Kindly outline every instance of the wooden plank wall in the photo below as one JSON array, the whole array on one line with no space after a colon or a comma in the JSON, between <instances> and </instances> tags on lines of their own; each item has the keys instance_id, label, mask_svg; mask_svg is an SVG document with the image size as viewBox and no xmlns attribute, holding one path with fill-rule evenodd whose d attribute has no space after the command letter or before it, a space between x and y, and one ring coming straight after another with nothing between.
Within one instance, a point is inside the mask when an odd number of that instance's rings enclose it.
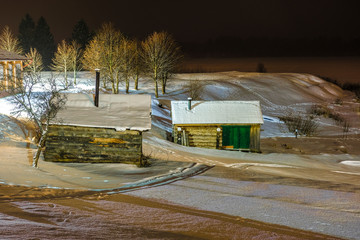
<instances>
[{"instance_id":1,"label":"wooden plank wall","mask_svg":"<svg viewBox=\"0 0 360 240\"><path fill-rule=\"evenodd\" d=\"M250 141L249 148L250 146L250 151L255 152L260 152L260 130L261 126L259 125L252 125L250 129Z\"/></svg>"},{"instance_id":2,"label":"wooden plank wall","mask_svg":"<svg viewBox=\"0 0 360 240\"><path fill-rule=\"evenodd\" d=\"M45 146L46 148L44 154L45 161L62 162L80 162L103 163L107 162L118 163L140 164L142 151L142 133L138 131L127 130L125 131L115 131L115 129L96 128L71 126L51 125L49 129L48 137Z\"/></svg>"}]
</instances>

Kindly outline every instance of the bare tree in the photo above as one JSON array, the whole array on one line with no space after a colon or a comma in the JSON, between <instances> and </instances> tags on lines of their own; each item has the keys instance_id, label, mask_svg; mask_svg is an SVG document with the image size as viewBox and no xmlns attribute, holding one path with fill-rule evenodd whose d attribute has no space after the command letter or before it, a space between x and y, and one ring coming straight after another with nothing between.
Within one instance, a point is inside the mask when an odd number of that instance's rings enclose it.
<instances>
[{"instance_id":1,"label":"bare tree","mask_svg":"<svg viewBox=\"0 0 360 240\"><path fill-rule=\"evenodd\" d=\"M197 79L195 80L189 80L187 84L184 87L184 88L187 92L189 97L193 99L194 100L202 100L202 96L205 85L205 83Z\"/></svg>"},{"instance_id":2,"label":"bare tree","mask_svg":"<svg viewBox=\"0 0 360 240\"><path fill-rule=\"evenodd\" d=\"M76 84L76 80L77 72L81 70L82 68L81 63L80 59L81 61L82 52L80 44L79 45L76 41L72 41L70 47L70 68L73 72L74 84Z\"/></svg>"},{"instance_id":3,"label":"bare tree","mask_svg":"<svg viewBox=\"0 0 360 240\"><path fill-rule=\"evenodd\" d=\"M121 76L120 74L121 54L121 43L123 39L121 32L116 30L111 23L104 23L94 38L89 44L85 51L83 63L85 68L93 72L95 68L99 68L104 80L111 83L113 93L118 93L119 84ZM94 52L98 51L98 53Z\"/></svg>"},{"instance_id":4,"label":"bare tree","mask_svg":"<svg viewBox=\"0 0 360 240\"><path fill-rule=\"evenodd\" d=\"M155 84L155 97L158 97L158 82L160 78L162 87L162 93L165 94L166 90L166 84L170 73L176 66L181 57L180 51L180 47L176 43L171 35L165 32L161 32L159 33L155 32L146 39L146 40L142 42L142 57L144 61L144 66L146 70L151 76Z\"/></svg>"},{"instance_id":5,"label":"bare tree","mask_svg":"<svg viewBox=\"0 0 360 240\"><path fill-rule=\"evenodd\" d=\"M138 40L134 40L134 57L133 66L133 70L131 73L132 77L134 80L134 89L137 90L139 89L138 85L139 79L140 76L143 71L143 61L141 57L141 46L139 41Z\"/></svg>"},{"instance_id":6,"label":"bare tree","mask_svg":"<svg viewBox=\"0 0 360 240\"><path fill-rule=\"evenodd\" d=\"M126 93L129 93L129 89L130 77L135 69L135 65L134 60L135 62L136 47L135 42L124 38L121 43L120 48L121 46L120 52L121 50L120 57L121 61L119 70L120 70L123 80L124 79L126 87Z\"/></svg>"},{"instance_id":7,"label":"bare tree","mask_svg":"<svg viewBox=\"0 0 360 240\"><path fill-rule=\"evenodd\" d=\"M346 120L344 120L343 125L343 138L347 139L348 134L350 131L350 127L351 127L350 123Z\"/></svg>"},{"instance_id":8,"label":"bare tree","mask_svg":"<svg viewBox=\"0 0 360 240\"><path fill-rule=\"evenodd\" d=\"M34 75L39 74L43 69L43 64L42 57L36 48L30 48L30 52L25 55L27 59L25 62L25 70L29 71Z\"/></svg>"},{"instance_id":9,"label":"bare tree","mask_svg":"<svg viewBox=\"0 0 360 240\"><path fill-rule=\"evenodd\" d=\"M316 134L317 129L319 125L314 119L312 115L309 114L305 115L305 116L297 112L288 112L287 114L279 117L280 120L284 122L287 127L289 132L294 133L297 137L297 134L308 136L310 136Z\"/></svg>"},{"instance_id":10,"label":"bare tree","mask_svg":"<svg viewBox=\"0 0 360 240\"><path fill-rule=\"evenodd\" d=\"M102 65L101 60L101 45L98 39L96 38L94 38L89 44L86 48L83 55L82 62L83 67L87 70L92 71L90 72L95 72L95 69L100 69ZM103 82L103 86L105 89L106 85L106 83L104 80Z\"/></svg>"},{"instance_id":11,"label":"bare tree","mask_svg":"<svg viewBox=\"0 0 360 240\"><path fill-rule=\"evenodd\" d=\"M18 54L22 54L23 51L21 47L18 39L14 36L9 27L10 26L5 26L2 31L0 37L0 49L2 49L6 50L10 52L14 52Z\"/></svg>"},{"instance_id":12,"label":"bare tree","mask_svg":"<svg viewBox=\"0 0 360 240\"><path fill-rule=\"evenodd\" d=\"M102 48L101 57L101 61L102 65L101 69L104 73L103 76L107 77L112 86L112 92L117 95L118 91L120 78L119 70L121 62L120 54L121 52L121 48L120 44L123 39L122 33L116 30L111 23L103 24L98 34L97 33L97 38L99 38Z\"/></svg>"},{"instance_id":13,"label":"bare tree","mask_svg":"<svg viewBox=\"0 0 360 240\"><path fill-rule=\"evenodd\" d=\"M61 40L63 41L57 45L57 50L54 55L54 58L52 59L53 63L51 66L51 69L59 72L63 72L66 86L68 86L67 73L71 66L71 62L72 60L71 58L72 50L69 44L67 44L65 40Z\"/></svg>"},{"instance_id":14,"label":"bare tree","mask_svg":"<svg viewBox=\"0 0 360 240\"><path fill-rule=\"evenodd\" d=\"M29 119L33 122L36 128L36 132L38 137L37 150L33 160L33 167L37 167L39 158L45 143L48 133L48 128L50 121L54 119L57 113L64 105L66 101L66 95L60 93L67 88L65 85L59 85L54 77L52 76L46 80L40 79L39 75L28 72L24 77L22 85L11 84L5 88L1 86L1 89L5 89L10 95L10 100L14 105L13 114L18 115L22 113L25 113ZM42 88L42 92L36 92L34 88L37 86Z\"/></svg>"},{"instance_id":15,"label":"bare tree","mask_svg":"<svg viewBox=\"0 0 360 240\"><path fill-rule=\"evenodd\" d=\"M264 64L260 62L261 63L258 63L256 70L256 72L261 73L266 73L267 71L267 69L266 69Z\"/></svg>"}]
</instances>

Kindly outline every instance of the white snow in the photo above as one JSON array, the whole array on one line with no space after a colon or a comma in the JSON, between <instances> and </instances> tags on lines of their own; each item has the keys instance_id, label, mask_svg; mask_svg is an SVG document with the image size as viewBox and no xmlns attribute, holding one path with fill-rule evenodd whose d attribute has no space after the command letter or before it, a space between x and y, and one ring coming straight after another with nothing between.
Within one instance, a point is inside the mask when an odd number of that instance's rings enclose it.
<instances>
[{"instance_id":1,"label":"white snow","mask_svg":"<svg viewBox=\"0 0 360 240\"><path fill-rule=\"evenodd\" d=\"M313 98L309 93L299 92L299 97L287 99L288 84L281 88L286 78L277 79L277 75L263 81L246 74L233 72L205 74L181 74L175 76L176 80L170 81L167 95L160 95L160 99L167 100L186 100L188 94L183 90L184 81L200 79L207 80L207 86L204 91L204 99L223 100L233 100L260 101L263 113L264 124L262 126L261 137L274 137L293 136L293 134L285 131L278 126L285 125L276 117L282 112L286 111L288 107L295 111L305 111L309 106L309 100ZM41 162L39 166L43 171L39 171L30 167L27 161L32 155L34 149L27 149L23 147L20 153L18 148L7 150L0 157L2 164L2 169L11 169L12 173L0 171L0 182L37 186L73 187L92 189L115 188L126 184L130 187L135 187L134 183L145 184L140 180L129 177L124 180L117 180L120 175L124 176L124 172L134 176L138 174L147 171L133 166L110 165L96 165L96 167L88 165L63 165ZM301 168L311 164L314 157L291 155L271 154L267 155L205 149L184 147L154 136L147 139L144 134L144 145L155 151L164 152L169 160L176 160L201 163L208 165L225 166L231 168L245 168L249 167L266 168L270 171L294 168ZM158 117L151 123L156 127L171 132L171 123L170 110L167 106L159 107L159 100L152 98L152 115ZM74 93L80 92L91 94L94 88L95 74L87 72L80 72L77 85L72 86L67 92ZM340 155L320 156L319 162L331 158L342 163L333 165L334 171L351 173L344 170L340 166L346 165L359 167L359 161L348 161L350 156ZM0 121L0 142L7 141L5 134L9 133L23 137L15 123L11 125ZM131 90L129 94L148 94L153 95L153 81L148 79L141 79L139 91ZM11 115L12 106L8 97L0 98L0 114ZM228 97L228 93L238 86L241 91L239 99L222 99ZM167 166L166 171L162 170L160 176L168 176L173 167ZM272 90L270 95L266 88L275 84L274 88L278 90L277 97ZM159 177L158 173L151 175L161 182L167 182L164 178ZM27 174L18 174L16 181L12 181L14 174L20 171ZM112 177L107 176L109 171L114 173ZM358 130L358 126L353 126L352 131ZM329 124L322 126L328 128L334 125ZM45 79L50 73L43 73ZM292 75L293 79L302 75ZM333 100L323 98L324 102ZM152 167L151 171L156 170L158 167ZM100 173L95 173L94 169L98 169ZM36 91L43 91L39 86ZM214 82L220 79L225 82ZM124 93L122 85L120 93ZM244 75L247 80L241 79ZM69 77L69 82L74 81ZM281 102L278 98L285 99ZM264 82L266 87L262 89ZM155 158L157 153L153 152ZM339 91L336 88L333 92ZM58 176L61 180L56 179Z\"/></svg>"},{"instance_id":2,"label":"white snow","mask_svg":"<svg viewBox=\"0 0 360 240\"><path fill-rule=\"evenodd\" d=\"M13 109L14 111L15 105L10 102L10 97L3 97L5 98L0 98L0 114L2 114L10 116L14 115L12 113ZM24 117L26 117L26 115L21 116Z\"/></svg>"},{"instance_id":3,"label":"white snow","mask_svg":"<svg viewBox=\"0 0 360 240\"><path fill-rule=\"evenodd\" d=\"M360 161L353 161L348 160L340 162L342 164L351 166L360 167Z\"/></svg>"},{"instance_id":4,"label":"white snow","mask_svg":"<svg viewBox=\"0 0 360 240\"><path fill-rule=\"evenodd\" d=\"M263 115L263 119L265 123L265 121L269 122L278 123L282 123L284 122L278 119L280 118L268 116L267 115Z\"/></svg>"},{"instance_id":5,"label":"white snow","mask_svg":"<svg viewBox=\"0 0 360 240\"><path fill-rule=\"evenodd\" d=\"M153 116L157 116L165 119L171 120L170 114L170 110L163 108L162 107L160 112L159 101L156 99L152 99L152 114Z\"/></svg>"},{"instance_id":6,"label":"white snow","mask_svg":"<svg viewBox=\"0 0 360 240\"><path fill-rule=\"evenodd\" d=\"M277 164L273 164L255 163L236 163L232 164L229 164L225 165L226 167L237 168L248 168L254 166L261 167L265 167L282 168L299 168L297 167L292 166Z\"/></svg>"},{"instance_id":7,"label":"white snow","mask_svg":"<svg viewBox=\"0 0 360 240\"><path fill-rule=\"evenodd\" d=\"M191 109L188 108L188 101L171 101L172 111L172 120L174 124L246 124L263 124L263 120L259 101L191 101Z\"/></svg>"},{"instance_id":8,"label":"white snow","mask_svg":"<svg viewBox=\"0 0 360 240\"><path fill-rule=\"evenodd\" d=\"M352 175L356 175L360 176L360 173L349 172L341 171L334 171L332 172L339 173Z\"/></svg>"}]
</instances>

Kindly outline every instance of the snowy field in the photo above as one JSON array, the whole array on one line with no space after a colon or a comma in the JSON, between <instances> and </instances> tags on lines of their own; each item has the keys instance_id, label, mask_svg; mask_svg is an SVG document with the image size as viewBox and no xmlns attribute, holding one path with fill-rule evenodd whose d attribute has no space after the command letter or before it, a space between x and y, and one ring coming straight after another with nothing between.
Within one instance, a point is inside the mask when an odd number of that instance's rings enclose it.
<instances>
[{"instance_id":1,"label":"snowy field","mask_svg":"<svg viewBox=\"0 0 360 240\"><path fill-rule=\"evenodd\" d=\"M69 189L99 192L109 196L121 192L126 192L127 196L134 196L183 206L271 223L351 239L360 239L358 225L360 221L358 203L360 196L360 154L343 152L314 154L311 150L305 154L294 151L290 153L268 152L261 154L184 147L165 140L166 133L171 131L170 100L185 100L189 96L185 87L190 81L202 81L205 85L202 94L202 100L260 100L264 121L261 134L262 139L274 139L275 143L286 137L294 138L293 133L289 133L278 117L289 111L306 113L313 104L323 104L347 117L351 125L348 142L344 143L345 148L352 141L355 145L359 142L360 126L359 116L360 104L355 99L353 94L345 91L312 75L304 74L269 74L230 72L202 74L175 74L168 84L167 94L155 100L153 92L153 83L151 79L141 78L138 92L130 85L130 94L152 94L152 120L153 130L144 134L143 151L153 159L153 166L146 168L117 164L64 164L39 161L39 169L32 168L30 163L32 155L35 151L27 130L20 127L20 123L13 118L8 96L0 99L0 183L10 185L37 187L44 189ZM317 134L318 139L327 138L342 139L343 129L330 119L318 116L319 128ZM89 93L94 91L95 74L84 72L79 74L78 84L70 88L69 92ZM336 103L337 98L342 100L342 106ZM43 78L48 77L50 73L43 72ZM108 92L108 89L101 89L102 93ZM123 84L120 93L124 94Z\"/></svg>"}]
</instances>

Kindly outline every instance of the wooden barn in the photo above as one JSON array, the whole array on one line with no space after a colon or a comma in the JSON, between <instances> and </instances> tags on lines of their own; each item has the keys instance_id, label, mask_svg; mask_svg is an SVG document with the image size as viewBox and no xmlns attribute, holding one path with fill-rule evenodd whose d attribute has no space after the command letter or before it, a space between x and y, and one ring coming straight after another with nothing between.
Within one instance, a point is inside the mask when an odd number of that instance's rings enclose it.
<instances>
[{"instance_id":1,"label":"wooden barn","mask_svg":"<svg viewBox=\"0 0 360 240\"><path fill-rule=\"evenodd\" d=\"M176 143L192 147L197 147L218 149L245 150L245 151L260 152L260 129L263 122L262 114L259 101L192 101L190 99L187 101L171 101L171 109L173 129L173 138Z\"/></svg>"},{"instance_id":2,"label":"wooden barn","mask_svg":"<svg viewBox=\"0 0 360 240\"><path fill-rule=\"evenodd\" d=\"M141 164L142 148L142 133L151 129L151 95L132 95L102 94L98 96L98 108L94 104L94 98L92 94L67 94L67 99L65 107L59 111L56 117L56 121L51 122L47 139L45 144L44 161L61 162L115 163L122 163Z\"/></svg>"}]
</instances>

